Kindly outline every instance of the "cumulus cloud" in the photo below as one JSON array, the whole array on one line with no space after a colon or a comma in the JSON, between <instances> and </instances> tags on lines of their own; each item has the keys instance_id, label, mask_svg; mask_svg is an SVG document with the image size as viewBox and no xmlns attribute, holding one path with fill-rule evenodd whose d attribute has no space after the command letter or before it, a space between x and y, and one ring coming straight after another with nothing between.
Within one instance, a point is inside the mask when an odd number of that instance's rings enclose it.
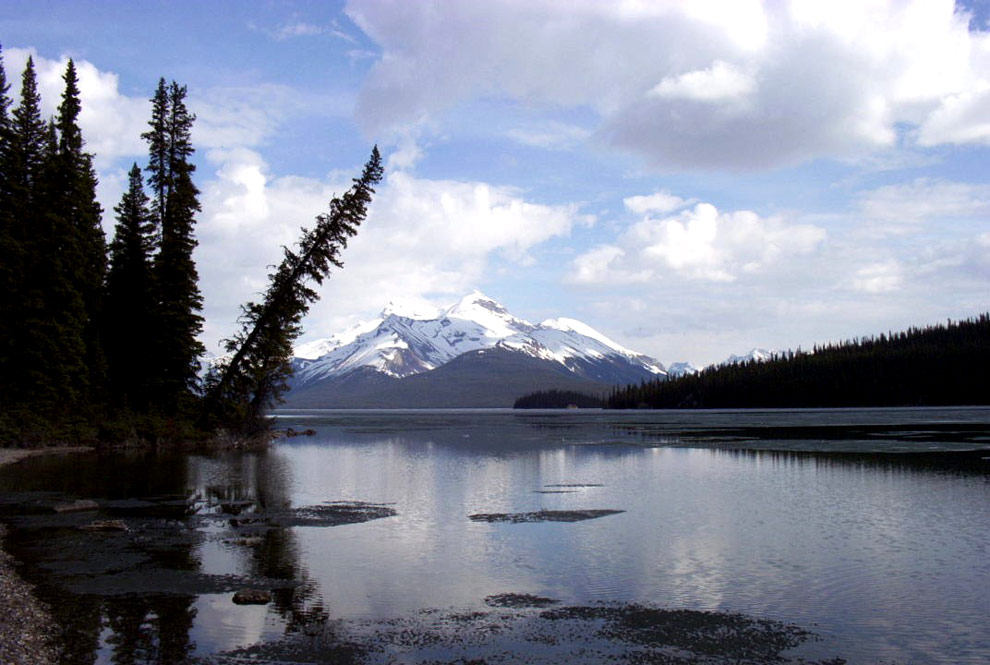
<instances>
[{"instance_id":1,"label":"cumulus cloud","mask_svg":"<svg viewBox=\"0 0 990 665\"><path fill-rule=\"evenodd\" d=\"M321 289L324 298L311 315L309 325L317 334L333 332L355 321L348 317L373 314L388 299L424 301L431 297L454 297L479 284L493 258L525 266L534 248L550 239L568 235L574 226L592 222L574 206L552 206L528 202L520 190L477 182L421 179L400 170L389 174L378 190L364 226L342 254L347 268L332 276ZM239 304L259 293L265 286L268 267L281 260L280 247L295 243L301 226L309 227L333 195L347 190L351 173L323 181L307 178L274 176L261 156L254 150L241 148L233 150L212 150L208 156L216 168L216 177L204 187L198 258L207 309L209 344L233 331Z\"/></svg>"},{"instance_id":2,"label":"cumulus cloud","mask_svg":"<svg viewBox=\"0 0 990 665\"><path fill-rule=\"evenodd\" d=\"M770 168L820 157L854 158L914 141L923 146L990 141L989 71L990 35L968 30L968 16L957 10L952 0L917 0L902 2L693 2L611 3L583 0L563 4L549 0L509 0L481 3L393 2L389 0L352 0L347 9L353 21L383 49L361 94L357 115L373 132L418 123L474 98L507 98L528 104L590 108L598 115L597 137L604 143L638 154L660 168Z\"/></svg>"},{"instance_id":3,"label":"cumulus cloud","mask_svg":"<svg viewBox=\"0 0 990 665\"><path fill-rule=\"evenodd\" d=\"M855 290L871 294L887 293L900 289L904 278L902 265L895 260L892 259L871 264L858 269L852 279L852 286Z\"/></svg>"},{"instance_id":4,"label":"cumulus cloud","mask_svg":"<svg viewBox=\"0 0 990 665\"><path fill-rule=\"evenodd\" d=\"M482 283L496 259L520 268L532 262L531 252L548 240L569 235L574 227L590 224L592 219L580 213L576 205L553 206L528 202L520 190L476 182L422 179L401 171L389 174L377 194L367 222L343 256L348 267L328 281L323 290L324 296L311 318L315 335L336 330L354 321L340 318L340 313L372 315L383 305L383 298L420 302L435 298L442 303Z\"/></svg>"},{"instance_id":5,"label":"cumulus cloud","mask_svg":"<svg viewBox=\"0 0 990 665\"><path fill-rule=\"evenodd\" d=\"M720 212L711 204L699 203L675 216L656 219L649 216L631 226L621 234L614 245L599 246L577 257L573 263L569 281L580 284L614 284L647 283L669 274L683 279L715 282L732 282L744 275L764 272L795 257L814 252L825 239L825 230L808 224L788 224L778 218L762 218L752 211Z\"/></svg>"},{"instance_id":6,"label":"cumulus cloud","mask_svg":"<svg viewBox=\"0 0 990 665\"><path fill-rule=\"evenodd\" d=\"M82 108L80 114L79 123L87 143L86 150L96 154L96 168L106 167L119 157L143 154L148 148L139 135L148 129L147 123L150 113L150 103L145 99L130 97L120 93L118 75L102 71L86 60L75 60ZM69 58L64 55L56 60L39 56L34 49L9 48L4 50L4 68L11 83L11 96L19 103L21 74L30 55L35 67L43 115L52 116L56 114L65 86L63 78Z\"/></svg>"},{"instance_id":7,"label":"cumulus cloud","mask_svg":"<svg viewBox=\"0 0 990 665\"><path fill-rule=\"evenodd\" d=\"M990 144L990 82L981 82L977 89L965 91L945 98L936 110L932 112L918 131L918 143L923 146L932 146L942 144Z\"/></svg>"}]
</instances>

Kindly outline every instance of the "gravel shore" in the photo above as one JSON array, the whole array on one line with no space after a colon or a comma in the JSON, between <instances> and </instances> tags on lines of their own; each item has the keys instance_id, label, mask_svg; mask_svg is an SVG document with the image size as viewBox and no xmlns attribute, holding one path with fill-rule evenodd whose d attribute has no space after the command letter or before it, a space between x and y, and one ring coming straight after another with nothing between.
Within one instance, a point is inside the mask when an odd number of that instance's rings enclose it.
<instances>
[{"instance_id":1,"label":"gravel shore","mask_svg":"<svg viewBox=\"0 0 990 665\"><path fill-rule=\"evenodd\" d=\"M1 549L6 532L6 526L0 522L0 663L7 665L53 665L59 662L59 651L52 639L59 631L46 606L34 596L32 587L17 575L12 558ZM84 452L91 449L78 447L30 450L14 449L0 449L0 466L15 463L25 458L41 454Z\"/></svg>"}]
</instances>

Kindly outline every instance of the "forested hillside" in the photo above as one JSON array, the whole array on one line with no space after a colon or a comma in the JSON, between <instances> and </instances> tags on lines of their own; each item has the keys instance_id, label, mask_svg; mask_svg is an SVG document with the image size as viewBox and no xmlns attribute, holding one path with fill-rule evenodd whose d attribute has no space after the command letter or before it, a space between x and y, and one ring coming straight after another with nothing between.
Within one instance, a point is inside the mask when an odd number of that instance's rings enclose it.
<instances>
[{"instance_id":1,"label":"forested hillside","mask_svg":"<svg viewBox=\"0 0 990 665\"><path fill-rule=\"evenodd\" d=\"M816 407L957 405L990 404L990 314L982 314L977 318L817 347L810 352L789 352L765 361L711 367L697 374L666 381L657 381L615 390L606 402L610 408L691 408Z\"/></svg>"}]
</instances>

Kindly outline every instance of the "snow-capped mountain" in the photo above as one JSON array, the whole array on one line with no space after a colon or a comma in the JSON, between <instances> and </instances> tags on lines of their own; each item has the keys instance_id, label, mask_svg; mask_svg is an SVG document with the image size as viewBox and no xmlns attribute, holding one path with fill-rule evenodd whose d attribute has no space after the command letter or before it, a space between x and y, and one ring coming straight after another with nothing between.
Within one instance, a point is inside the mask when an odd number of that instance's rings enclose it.
<instances>
[{"instance_id":1,"label":"snow-capped mountain","mask_svg":"<svg viewBox=\"0 0 990 665\"><path fill-rule=\"evenodd\" d=\"M394 383L421 376L407 385L424 383L423 377L460 360L455 367L441 373L436 379L458 372L459 380L467 380L470 366L480 371L479 355L489 352L484 360L485 372L499 374L512 364L514 381L518 372L555 377L554 383L566 382L563 377L599 388L667 375L665 369L658 361L625 348L585 324L572 319L560 318L533 324L512 315L504 306L475 290L450 307L437 311L411 311L391 305L377 318L326 338L296 348L294 387L289 402L304 392L314 393L313 387L348 384L350 397L355 396L355 381L377 393L396 390ZM537 380L531 390L544 389Z\"/></svg>"},{"instance_id":2,"label":"snow-capped mountain","mask_svg":"<svg viewBox=\"0 0 990 665\"><path fill-rule=\"evenodd\" d=\"M697 374L700 370L689 362L678 362L670 364L667 368L667 373L670 378L676 378L682 376L693 374Z\"/></svg>"},{"instance_id":3,"label":"snow-capped mountain","mask_svg":"<svg viewBox=\"0 0 990 665\"><path fill-rule=\"evenodd\" d=\"M776 352L759 348L754 348L748 353L742 356L736 355L731 355L719 365L725 365L738 364L752 361L761 362L771 359Z\"/></svg>"}]
</instances>

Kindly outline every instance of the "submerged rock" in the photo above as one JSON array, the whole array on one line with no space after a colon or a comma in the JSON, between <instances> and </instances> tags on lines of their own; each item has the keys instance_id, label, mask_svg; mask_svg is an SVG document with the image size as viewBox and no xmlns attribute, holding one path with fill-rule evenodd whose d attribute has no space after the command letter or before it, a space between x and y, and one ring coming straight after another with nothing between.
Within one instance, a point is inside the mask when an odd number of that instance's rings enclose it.
<instances>
[{"instance_id":1,"label":"submerged rock","mask_svg":"<svg viewBox=\"0 0 990 665\"><path fill-rule=\"evenodd\" d=\"M518 608L540 608L547 607L558 604L560 601L550 598L537 596L529 594L511 593L504 593L488 596L484 600L485 604L491 607Z\"/></svg>"},{"instance_id":2,"label":"submerged rock","mask_svg":"<svg viewBox=\"0 0 990 665\"><path fill-rule=\"evenodd\" d=\"M234 595L232 600L235 604L244 605L252 604L265 605L272 601L272 595L270 591L264 590L245 588L237 591Z\"/></svg>"},{"instance_id":3,"label":"submerged rock","mask_svg":"<svg viewBox=\"0 0 990 665\"><path fill-rule=\"evenodd\" d=\"M52 508L56 513L95 511L99 509L99 505L96 501L85 499L77 499L73 501L56 503Z\"/></svg>"},{"instance_id":4,"label":"submerged rock","mask_svg":"<svg viewBox=\"0 0 990 665\"><path fill-rule=\"evenodd\" d=\"M109 532L125 532L129 531L127 524L121 520L97 520L88 524L79 526L78 529L86 531Z\"/></svg>"},{"instance_id":5,"label":"submerged rock","mask_svg":"<svg viewBox=\"0 0 990 665\"><path fill-rule=\"evenodd\" d=\"M575 522L593 519L625 512L624 510L602 509L594 509L590 510L563 510L559 511L545 510L523 513L495 513L475 514L468 516L472 521L481 522L500 522L517 523L540 522Z\"/></svg>"},{"instance_id":6,"label":"submerged rock","mask_svg":"<svg viewBox=\"0 0 990 665\"><path fill-rule=\"evenodd\" d=\"M355 501L333 501L320 505L301 507L273 515L273 520L280 526L305 526L322 527L355 524L397 515L396 510L384 504L377 504Z\"/></svg>"}]
</instances>

